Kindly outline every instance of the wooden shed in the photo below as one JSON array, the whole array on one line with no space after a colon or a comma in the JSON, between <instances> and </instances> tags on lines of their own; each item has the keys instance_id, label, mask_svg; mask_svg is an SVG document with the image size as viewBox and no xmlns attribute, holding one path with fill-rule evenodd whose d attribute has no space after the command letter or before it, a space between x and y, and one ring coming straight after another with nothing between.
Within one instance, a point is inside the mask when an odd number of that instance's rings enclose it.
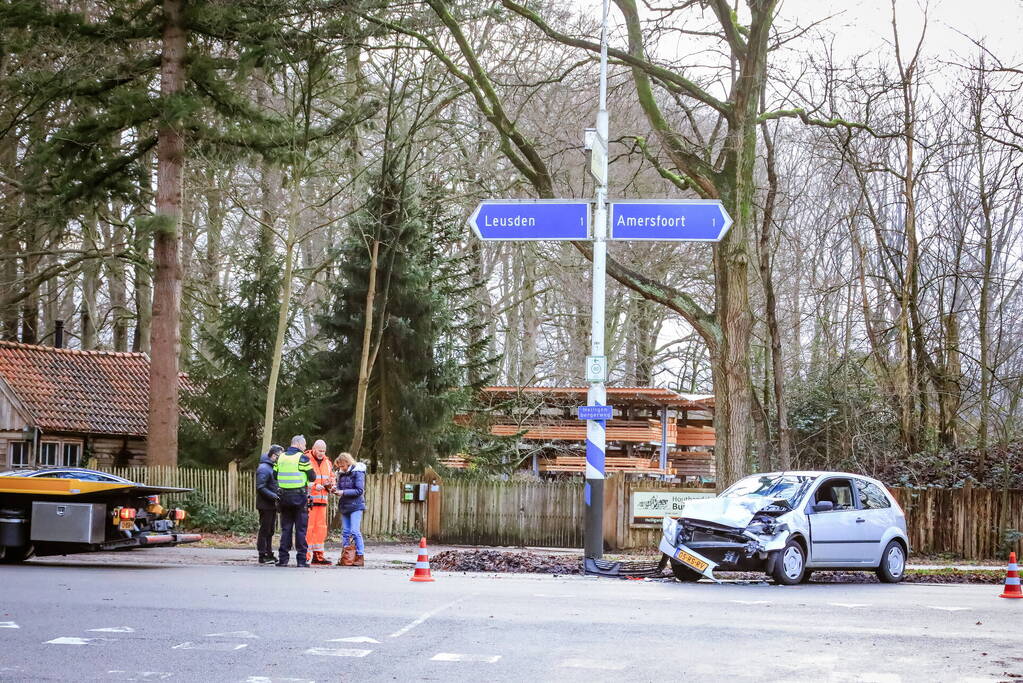
<instances>
[{"instance_id":1,"label":"wooden shed","mask_svg":"<svg viewBox=\"0 0 1023 683\"><path fill-rule=\"evenodd\" d=\"M80 466L93 457L102 465L133 466L145 464L148 414L149 362L147 354L98 351L84 351L0 341L0 470L37 466Z\"/></svg>"}]
</instances>

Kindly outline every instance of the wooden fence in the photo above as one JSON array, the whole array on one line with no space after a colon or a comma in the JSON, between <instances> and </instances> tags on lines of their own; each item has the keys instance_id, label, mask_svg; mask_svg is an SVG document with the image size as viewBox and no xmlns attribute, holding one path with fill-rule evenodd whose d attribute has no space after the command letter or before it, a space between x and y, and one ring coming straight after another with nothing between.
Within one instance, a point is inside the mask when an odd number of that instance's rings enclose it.
<instances>
[{"instance_id":1,"label":"wooden fence","mask_svg":"<svg viewBox=\"0 0 1023 683\"><path fill-rule=\"evenodd\" d=\"M585 508L580 485L576 483L533 481L494 481L452 480L441 483L441 525L439 541L447 543L493 545L520 545L558 547L578 547L582 545Z\"/></svg>"},{"instance_id":2,"label":"wooden fence","mask_svg":"<svg viewBox=\"0 0 1023 683\"><path fill-rule=\"evenodd\" d=\"M452 480L441 482L438 542L481 545L519 545L581 548L585 510L581 482ZM1000 534L1003 529L1023 531L1023 490L950 489L891 489L906 513L908 530L914 553L945 554L968 559L993 558L1004 544ZM209 504L229 510L255 508L254 473L231 467L225 470L155 467L105 469L131 480L156 485L193 488ZM367 474L367 508L363 520L363 532L370 538L416 536L426 529L427 503L402 503L403 484L424 481L423 474ZM605 483L605 542L613 550L655 548L661 530L631 524L631 494L636 491L671 491L690 490L650 479L630 481L625 476L611 476ZM1012 549L1023 554L1023 542L1017 539Z\"/></svg>"},{"instance_id":3,"label":"wooden fence","mask_svg":"<svg viewBox=\"0 0 1023 683\"><path fill-rule=\"evenodd\" d=\"M170 467L102 467L104 471L135 481L152 485L191 488L207 503L225 510L255 510L255 472L250 470L239 470L233 464L223 470ZM378 538L419 535L425 527L426 503L401 503L402 484L422 481L422 475L399 474L367 474L366 481L367 508L362 521L362 530L367 537ZM340 527L335 505L331 505L331 527ZM166 497L177 504L185 494L172 494Z\"/></svg>"}]
</instances>

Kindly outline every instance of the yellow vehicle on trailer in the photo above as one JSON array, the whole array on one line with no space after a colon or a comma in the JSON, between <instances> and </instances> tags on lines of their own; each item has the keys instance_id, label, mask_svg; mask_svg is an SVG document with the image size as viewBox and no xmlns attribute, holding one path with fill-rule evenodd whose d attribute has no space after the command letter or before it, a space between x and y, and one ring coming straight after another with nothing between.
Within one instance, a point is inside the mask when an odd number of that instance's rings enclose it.
<instances>
[{"instance_id":1,"label":"yellow vehicle on trailer","mask_svg":"<svg viewBox=\"0 0 1023 683\"><path fill-rule=\"evenodd\" d=\"M0 563L20 562L33 556L56 555L139 547L163 547L200 541L202 535L179 532L178 525L186 517L183 509L166 509L160 503L159 495L186 492L191 489L140 484L111 474L84 468L39 468L0 473Z\"/></svg>"}]
</instances>

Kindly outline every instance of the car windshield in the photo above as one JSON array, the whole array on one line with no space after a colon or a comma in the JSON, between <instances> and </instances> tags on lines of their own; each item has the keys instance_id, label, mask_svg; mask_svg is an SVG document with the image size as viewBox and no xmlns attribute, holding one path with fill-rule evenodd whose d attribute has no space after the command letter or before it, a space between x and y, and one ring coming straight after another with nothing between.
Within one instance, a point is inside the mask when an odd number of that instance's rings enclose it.
<instances>
[{"instance_id":1,"label":"car windshield","mask_svg":"<svg viewBox=\"0 0 1023 683\"><path fill-rule=\"evenodd\" d=\"M776 500L785 500L791 503L799 497L814 477L806 475L755 475L743 479L737 482L723 492L720 497L759 496Z\"/></svg>"}]
</instances>

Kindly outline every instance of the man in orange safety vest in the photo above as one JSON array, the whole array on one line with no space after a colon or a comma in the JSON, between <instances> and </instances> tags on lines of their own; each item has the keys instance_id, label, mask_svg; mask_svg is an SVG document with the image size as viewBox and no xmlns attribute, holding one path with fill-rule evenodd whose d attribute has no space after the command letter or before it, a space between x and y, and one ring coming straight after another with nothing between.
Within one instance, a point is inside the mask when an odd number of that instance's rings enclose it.
<instances>
[{"instance_id":1,"label":"man in orange safety vest","mask_svg":"<svg viewBox=\"0 0 1023 683\"><path fill-rule=\"evenodd\" d=\"M322 440L316 440L309 454L315 478L309 486L310 507L308 519L307 540L311 565L331 565L330 561L324 557L325 543L328 532L328 494L334 486L334 474L330 459L326 457L326 443Z\"/></svg>"}]
</instances>

